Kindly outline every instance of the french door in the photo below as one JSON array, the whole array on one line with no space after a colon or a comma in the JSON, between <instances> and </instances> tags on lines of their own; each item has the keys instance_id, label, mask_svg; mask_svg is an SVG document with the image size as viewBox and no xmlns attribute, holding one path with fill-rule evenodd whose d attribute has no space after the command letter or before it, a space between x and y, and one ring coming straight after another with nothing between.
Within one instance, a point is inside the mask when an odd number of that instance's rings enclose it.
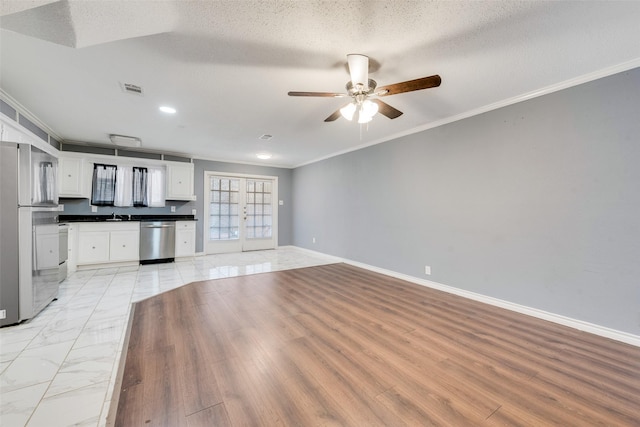
<instances>
[{"instance_id":1,"label":"french door","mask_svg":"<svg viewBox=\"0 0 640 427\"><path fill-rule=\"evenodd\" d=\"M277 247L277 177L251 176L205 172L205 217L204 232L205 252L210 254L269 249Z\"/></svg>"}]
</instances>

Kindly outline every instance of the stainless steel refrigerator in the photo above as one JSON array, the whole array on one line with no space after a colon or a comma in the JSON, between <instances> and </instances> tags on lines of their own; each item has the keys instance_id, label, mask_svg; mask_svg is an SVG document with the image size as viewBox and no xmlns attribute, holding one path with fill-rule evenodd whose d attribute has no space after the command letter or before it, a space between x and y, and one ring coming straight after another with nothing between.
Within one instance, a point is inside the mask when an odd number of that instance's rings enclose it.
<instances>
[{"instance_id":1,"label":"stainless steel refrigerator","mask_svg":"<svg viewBox=\"0 0 640 427\"><path fill-rule=\"evenodd\" d=\"M58 292L58 274L59 254L58 219L57 158L31 145L6 142L0 142L0 326L10 325L34 317L56 297Z\"/></svg>"}]
</instances>

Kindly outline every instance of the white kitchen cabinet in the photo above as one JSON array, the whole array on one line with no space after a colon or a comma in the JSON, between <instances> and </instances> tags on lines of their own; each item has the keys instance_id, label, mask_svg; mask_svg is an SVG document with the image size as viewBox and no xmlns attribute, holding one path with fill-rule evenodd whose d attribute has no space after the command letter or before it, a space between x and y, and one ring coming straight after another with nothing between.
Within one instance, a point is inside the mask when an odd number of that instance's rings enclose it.
<instances>
[{"instance_id":1,"label":"white kitchen cabinet","mask_svg":"<svg viewBox=\"0 0 640 427\"><path fill-rule=\"evenodd\" d=\"M125 231L112 231L110 234L110 253L109 260L112 262L139 260L139 232Z\"/></svg>"},{"instance_id":2,"label":"white kitchen cabinet","mask_svg":"<svg viewBox=\"0 0 640 427\"><path fill-rule=\"evenodd\" d=\"M194 165L191 163L167 163L167 183L166 200L196 200L194 193L194 184L193 180L194 174Z\"/></svg>"},{"instance_id":3,"label":"white kitchen cabinet","mask_svg":"<svg viewBox=\"0 0 640 427\"><path fill-rule=\"evenodd\" d=\"M109 231L83 231L80 227L78 238L78 250L77 265L88 264L104 263L109 262Z\"/></svg>"},{"instance_id":4,"label":"white kitchen cabinet","mask_svg":"<svg viewBox=\"0 0 640 427\"><path fill-rule=\"evenodd\" d=\"M196 223L193 221L176 221L175 252L175 257L180 257L195 256Z\"/></svg>"},{"instance_id":5,"label":"white kitchen cabinet","mask_svg":"<svg viewBox=\"0 0 640 427\"><path fill-rule=\"evenodd\" d=\"M59 185L60 197L87 197L84 190L85 184L84 163L85 163L84 159L75 157L69 157L61 156L59 159Z\"/></svg>"},{"instance_id":6,"label":"white kitchen cabinet","mask_svg":"<svg viewBox=\"0 0 640 427\"><path fill-rule=\"evenodd\" d=\"M68 254L67 265L68 273L76 272L77 267L78 240L77 237L77 229L78 227L76 223L69 223L68 234Z\"/></svg>"},{"instance_id":7,"label":"white kitchen cabinet","mask_svg":"<svg viewBox=\"0 0 640 427\"><path fill-rule=\"evenodd\" d=\"M78 228L77 232L78 236L77 265L84 265L125 262L132 262L139 261L139 222L89 222L87 223L78 223Z\"/></svg>"},{"instance_id":8,"label":"white kitchen cabinet","mask_svg":"<svg viewBox=\"0 0 640 427\"><path fill-rule=\"evenodd\" d=\"M35 238L37 242L35 246L36 249L34 262L36 270L43 270L57 267L59 263L58 250L59 243L58 241L59 237L58 224L51 224L49 225L45 225L35 226Z\"/></svg>"}]
</instances>

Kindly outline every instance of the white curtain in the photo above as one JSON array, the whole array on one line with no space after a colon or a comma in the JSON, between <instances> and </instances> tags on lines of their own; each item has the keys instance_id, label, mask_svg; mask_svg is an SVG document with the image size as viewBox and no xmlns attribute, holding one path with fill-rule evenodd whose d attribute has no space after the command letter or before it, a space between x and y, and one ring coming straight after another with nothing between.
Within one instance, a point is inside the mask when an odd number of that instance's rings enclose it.
<instances>
[{"instance_id":1,"label":"white curtain","mask_svg":"<svg viewBox=\"0 0 640 427\"><path fill-rule=\"evenodd\" d=\"M147 186L147 205L150 207L165 207L165 167L148 167Z\"/></svg>"},{"instance_id":2,"label":"white curtain","mask_svg":"<svg viewBox=\"0 0 640 427\"><path fill-rule=\"evenodd\" d=\"M48 161L39 162L39 166L33 167L33 185L32 204L49 203L54 203L56 188L55 189L56 178L53 163Z\"/></svg>"},{"instance_id":3,"label":"white curtain","mask_svg":"<svg viewBox=\"0 0 640 427\"><path fill-rule=\"evenodd\" d=\"M133 205L137 207L143 207L147 206L147 168L141 167L133 167Z\"/></svg>"},{"instance_id":4,"label":"white curtain","mask_svg":"<svg viewBox=\"0 0 640 427\"><path fill-rule=\"evenodd\" d=\"M92 205L113 206L114 201L117 165L94 164L93 180L92 187L92 196L91 203Z\"/></svg>"},{"instance_id":5,"label":"white curtain","mask_svg":"<svg viewBox=\"0 0 640 427\"><path fill-rule=\"evenodd\" d=\"M115 194L114 201L114 206L121 207L126 207L133 206L133 168L129 166L119 166L116 172Z\"/></svg>"}]
</instances>

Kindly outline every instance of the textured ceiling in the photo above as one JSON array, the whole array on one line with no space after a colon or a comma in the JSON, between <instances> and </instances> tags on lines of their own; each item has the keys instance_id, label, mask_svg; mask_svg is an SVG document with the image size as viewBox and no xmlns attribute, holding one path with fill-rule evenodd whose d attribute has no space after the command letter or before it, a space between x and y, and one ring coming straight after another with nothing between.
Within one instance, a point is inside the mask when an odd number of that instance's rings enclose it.
<instances>
[{"instance_id":1,"label":"textured ceiling","mask_svg":"<svg viewBox=\"0 0 640 427\"><path fill-rule=\"evenodd\" d=\"M292 167L461 117L585 76L640 66L640 2L500 1L20 1L3 0L0 12L0 87L65 140L109 145L109 133L141 137L143 149L192 155L201 158ZM394 121L379 115L366 127L343 119L325 124L324 119L345 103L345 99L288 97L288 90L342 92L349 76L345 67L347 53L360 53L372 57L371 77L381 86L439 73L443 84L438 88L390 96L383 100L405 113ZM143 86L144 96L126 94L120 87L124 82ZM173 105L179 112L171 117L157 111L160 104ZM261 150L273 153L272 160L260 161L254 155ZM259 139L262 134L274 135L270 142Z\"/></svg>"}]
</instances>

